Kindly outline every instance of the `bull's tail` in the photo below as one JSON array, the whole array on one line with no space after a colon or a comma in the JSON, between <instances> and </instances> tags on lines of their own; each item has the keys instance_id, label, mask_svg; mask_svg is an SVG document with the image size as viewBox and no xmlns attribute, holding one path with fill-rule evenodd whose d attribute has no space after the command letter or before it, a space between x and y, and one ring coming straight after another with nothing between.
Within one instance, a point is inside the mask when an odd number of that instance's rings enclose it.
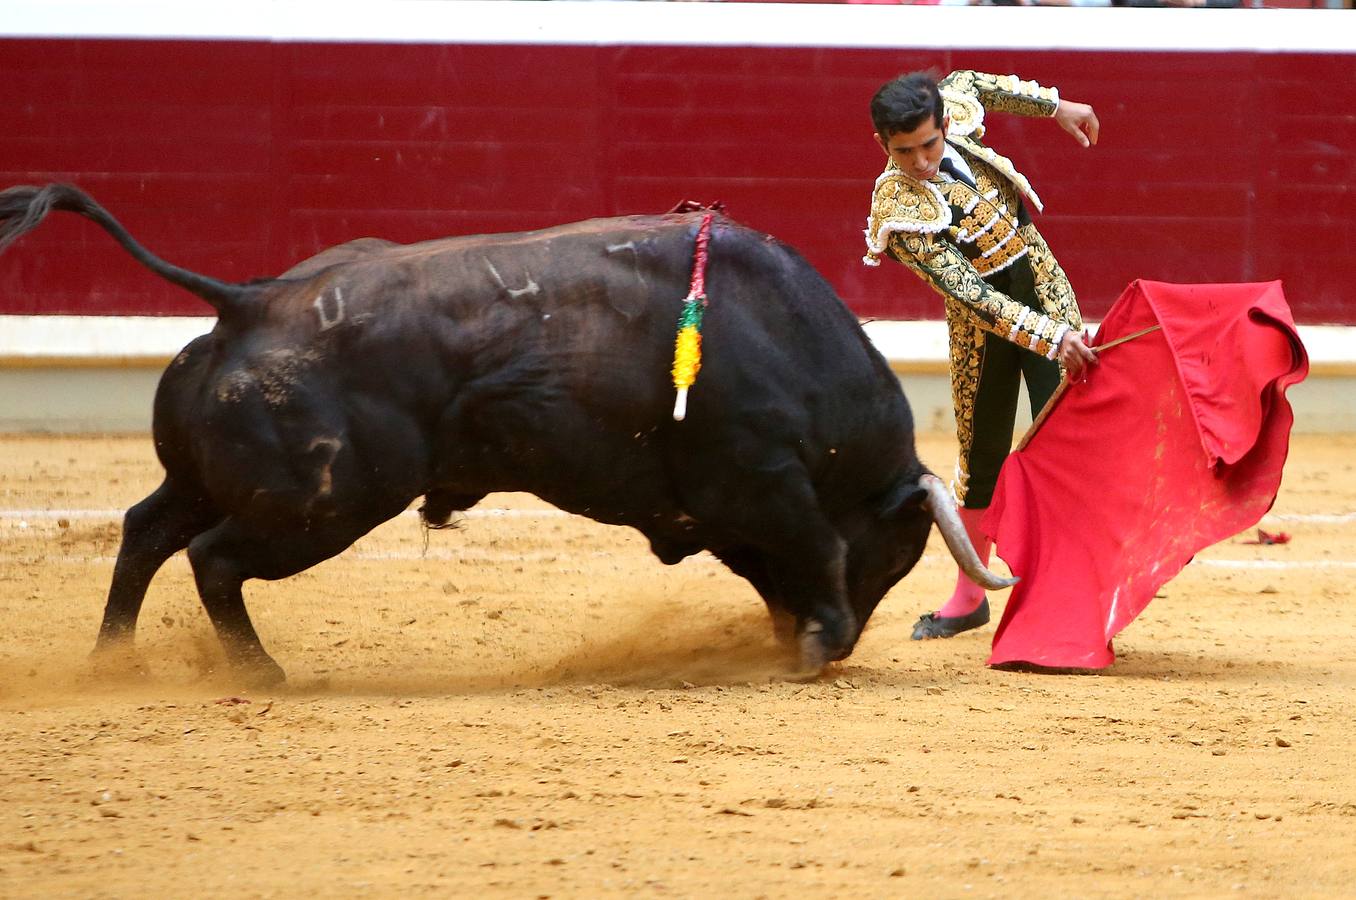
<instances>
[{"instance_id":1,"label":"bull's tail","mask_svg":"<svg viewBox=\"0 0 1356 900\"><path fill-rule=\"evenodd\" d=\"M250 286L226 283L170 264L151 253L136 241L118 221L89 196L73 185L54 183L41 188L23 185L0 191L0 254L21 236L36 227L54 209L77 213L99 224L134 258L162 278L193 293L211 305L221 318L229 318L242 312L253 292Z\"/></svg>"}]
</instances>

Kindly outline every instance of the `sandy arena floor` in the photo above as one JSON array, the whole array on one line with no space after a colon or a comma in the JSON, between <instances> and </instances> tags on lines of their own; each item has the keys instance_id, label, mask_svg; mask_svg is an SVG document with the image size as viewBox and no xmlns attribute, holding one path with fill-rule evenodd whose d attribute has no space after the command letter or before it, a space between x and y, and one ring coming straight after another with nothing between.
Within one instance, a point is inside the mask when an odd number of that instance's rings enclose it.
<instances>
[{"instance_id":1,"label":"sandy arena floor","mask_svg":"<svg viewBox=\"0 0 1356 900\"><path fill-rule=\"evenodd\" d=\"M1298 437L1269 529L1292 533L1288 546L1245 545L1246 534L1205 551L1118 640L1119 663L1099 676L1023 675L984 668L992 627L947 642L909 642L912 619L942 598L953 572L935 535L923 562L883 603L854 655L814 684L788 683L756 593L709 558L661 567L638 535L557 513L529 496L494 495L457 530L427 535L409 514L379 529L341 557L285 582L246 586L258 631L292 680L285 689L247 693L227 675L181 553L159 575L144 607L138 645L150 675L123 683L91 678L86 666L119 540L120 512L160 480L148 437L132 438L24 438L0 440L0 896L769 896L1350 896L1356 884L1356 646L1351 584L1356 572L1356 437ZM931 436L919 448L933 469L950 469L950 440Z\"/></svg>"}]
</instances>

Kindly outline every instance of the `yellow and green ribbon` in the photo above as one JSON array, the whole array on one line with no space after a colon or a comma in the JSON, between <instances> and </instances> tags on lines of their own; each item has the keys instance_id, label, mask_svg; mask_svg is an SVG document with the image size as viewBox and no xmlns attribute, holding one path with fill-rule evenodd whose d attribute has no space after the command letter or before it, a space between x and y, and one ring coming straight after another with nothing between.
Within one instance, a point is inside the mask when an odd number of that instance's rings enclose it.
<instances>
[{"instance_id":1,"label":"yellow and green ribbon","mask_svg":"<svg viewBox=\"0 0 1356 900\"><path fill-rule=\"evenodd\" d=\"M704 278L712 214L708 212L704 217L696 237L693 271L689 291L679 317L672 368L673 383L677 392L673 416L676 421L683 421L686 415L688 393L694 384L702 363L702 327L705 309L708 303L704 288Z\"/></svg>"}]
</instances>

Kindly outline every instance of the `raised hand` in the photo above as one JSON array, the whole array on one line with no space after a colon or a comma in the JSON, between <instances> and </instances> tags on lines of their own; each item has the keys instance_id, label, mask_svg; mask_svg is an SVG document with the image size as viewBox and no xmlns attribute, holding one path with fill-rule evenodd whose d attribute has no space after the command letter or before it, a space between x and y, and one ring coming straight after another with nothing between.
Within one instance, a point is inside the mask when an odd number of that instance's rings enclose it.
<instances>
[{"instance_id":1,"label":"raised hand","mask_svg":"<svg viewBox=\"0 0 1356 900\"><path fill-rule=\"evenodd\" d=\"M1098 140L1099 124L1096 114L1090 105L1061 99L1054 117L1063 129L1070 134L1085 148L1096 144Z\"/></svg>"}]
</instances>

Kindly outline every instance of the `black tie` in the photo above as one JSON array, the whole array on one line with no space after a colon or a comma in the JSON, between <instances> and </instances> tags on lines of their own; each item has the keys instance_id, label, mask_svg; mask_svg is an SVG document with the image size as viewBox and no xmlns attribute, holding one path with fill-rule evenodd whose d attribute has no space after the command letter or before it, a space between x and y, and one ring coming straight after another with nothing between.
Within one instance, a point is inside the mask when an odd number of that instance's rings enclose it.
<instances>
[{"instance_id":1,"label":"black tie","mask_svg":"<svg viewBox=\"0 0 1356 900\"><path fill-rule=\"evenodd\" d=\"M974 181L960 170L951 158L943 157L940 163L940 170L948 174L954 179L968 186L973 190L977 190L977 186Z\"/></svg>"}]
</instances>

